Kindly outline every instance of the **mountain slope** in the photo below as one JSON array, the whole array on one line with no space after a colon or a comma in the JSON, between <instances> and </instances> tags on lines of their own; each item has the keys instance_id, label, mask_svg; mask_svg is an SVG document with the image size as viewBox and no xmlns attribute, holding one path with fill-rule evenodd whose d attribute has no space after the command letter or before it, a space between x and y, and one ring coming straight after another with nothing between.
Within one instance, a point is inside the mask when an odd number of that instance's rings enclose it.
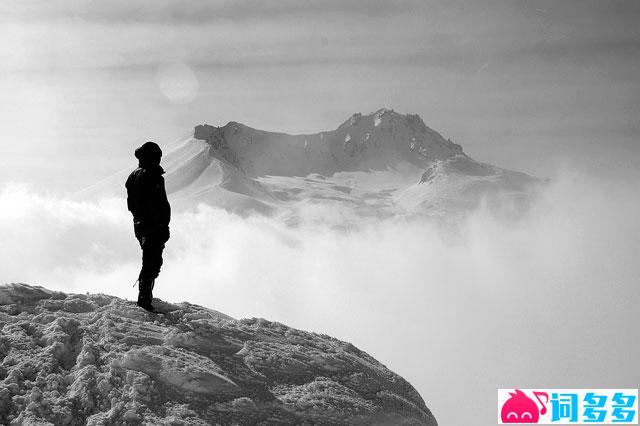
<instances>
[{"instance_id":1,"label":"mountain slope","mask_svg":"<svg viewBox=\"0 0 640 426\"><path fill-rule=\"evenodd\" d=\"M283 213L295 222L300 210L311 204L330 204L349 209L358 216L390 217L400 215L457 216L463 215L487 200L491 205L518 209L525 205L532 186L540 181L522 173L514 172L478 162L467 156L461 147L427 126L418 115L401 115L387 108L368 115L354 114L334 130L306 135L293 135L262 131L233 121L220 128L204 124L195 127L193 136L166 150L162 163L166 171L167 190L176 209L193 207L202 202L239 213L255 211L266 214ZM126 177L122 172L92 190L95 195L122 193L122 182Z\"/></svg>"},{"instance_id":2,"label":"mountain slope","mask_svg":"<svg viewBox=\"0 0 640 426\"><path fill-rule=\"evenodd\" d=\"M64 294L22 284L9 284L0 288L0 424L109 425L134 424L174 425L239 424L387 424L436 425L435 420L419 395L411 385L368 355L349 344L327 336L306 332L261 319L236 320L218 312L186 303L175 305L155 300L166 315L151 315L125 300L105 295Z\"/></svg>"},{"instance_id":3,"label":"mountain slope","mask_svg":"<svg viewBox=\"0 0 640 426\"><path fill-rule=\"evenodd\" d=\"M194 173L193 165L185 163L174 170L168 177L173 195L177 200L187 200L186 205L201 201L227 208L235 203L224 198L221 189L252 200L257 204L249 206L246 200L236 211L248 206L263 212L286 209L291 217L297 217L299 209L310 204L332 204L348 208L360 216L388 217L398 215L459 216L474 209L483 202L500 209L517 210L525 206L532 186L538 181L523 173L514 172L477 162L466 155L460 147L427 126L418 115L401 115L387 108L368 115L354 114L335 130L306 135L292 135L261 131L233 121L222 127L203 125L196 126L193 139L188 144L208 147L206 164L224 164L226 181L222 182L200 176L190 185L183 177Z\"/></svg>"}]
</instances>

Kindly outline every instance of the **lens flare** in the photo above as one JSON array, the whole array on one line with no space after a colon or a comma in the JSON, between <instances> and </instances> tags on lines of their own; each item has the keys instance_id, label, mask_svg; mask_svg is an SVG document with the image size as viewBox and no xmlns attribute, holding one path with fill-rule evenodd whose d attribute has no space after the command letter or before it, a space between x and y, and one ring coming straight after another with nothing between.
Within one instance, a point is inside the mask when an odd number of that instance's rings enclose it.
<instances>
[{"instance_id":1,"label":"lens flare","mask_svg":"<svg viewBox=\"0 0 640 426\"><path fill-rule=\"evenodd\" d=\"M175 104L187 104L194 100L198 95L199 87L197 77L190 67L184 63L175 61L177 62L167 62L160 65L157 72L156 79L156 84L164 96L170 101Z\"/></svg>"}]
</instances>

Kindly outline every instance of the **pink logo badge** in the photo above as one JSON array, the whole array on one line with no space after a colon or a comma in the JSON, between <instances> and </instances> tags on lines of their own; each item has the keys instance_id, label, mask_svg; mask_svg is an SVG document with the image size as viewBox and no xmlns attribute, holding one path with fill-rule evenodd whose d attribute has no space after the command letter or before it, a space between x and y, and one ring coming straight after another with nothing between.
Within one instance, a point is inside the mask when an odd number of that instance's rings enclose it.
<instances>
[{"instance_id":1,"label":"pink logo badge","mask_svg":"<svg viewBox=\"0 0 640 426\"><path fill-rule=\"evenodd\" d=\"M503 423L537 423L539 419L540 414L544 415L547 410L545 404L548 403L549 398L547 393L543 392L532 392L540 404L541 408L539 410L537 404L523 392L519 389L515 389L515 393L509 392L510 397L503 405L501 409L501 419ZM546 400L544 404L540 399L540 396L544 396Z\"/></svg>"}]
</instances>

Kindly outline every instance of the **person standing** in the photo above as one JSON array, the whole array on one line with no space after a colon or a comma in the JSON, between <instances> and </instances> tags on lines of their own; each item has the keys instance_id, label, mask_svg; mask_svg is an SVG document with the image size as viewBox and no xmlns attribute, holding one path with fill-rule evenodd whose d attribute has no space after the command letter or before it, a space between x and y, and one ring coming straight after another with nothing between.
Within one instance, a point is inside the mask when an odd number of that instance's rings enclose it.
<instances>
[{"instance_id":1,"label":"person standing","mask_svg":"<svg viewBox=\"0 0 640 426\"><path fill-rule=\"evenodd\" d=\"M137 305L149 311L154 312L152 291L154 287L155 280L158 276L163 263L162 254L166 243L170 237L169 226L171 210L166 193L163 175L164 171L160 165L162 150L156 143L148 141L134 151L135 156L139 161L139 165L129 176L126 182L128 210L133 214L134 233L142 249L142 266L138 278L139 293Z\"/></svg>"}]
</instances>

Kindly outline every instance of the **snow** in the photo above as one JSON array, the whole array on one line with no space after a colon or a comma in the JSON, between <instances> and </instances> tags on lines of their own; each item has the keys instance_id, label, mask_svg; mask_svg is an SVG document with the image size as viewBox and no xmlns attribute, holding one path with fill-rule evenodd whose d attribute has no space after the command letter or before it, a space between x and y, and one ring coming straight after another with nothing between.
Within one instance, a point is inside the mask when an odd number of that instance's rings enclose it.
<instances>
[{"instance_id":1,"label":"snow","mask_svg":"<svg viewBox=\"0 0 640 426\"><path fill-rule=\"evenodd\" d=\"M394 203L408 213L436 216L442 218L446 216L448 220L464 217L464 214L474 211L482 204L498 215L504 217L517 217L525 210L536 194L535 190L540 183L526 174L501 169L491 165L477 162L465 156L458 156L442 161L436 161L430 168L426 169L418 181L391 194Z\"/></svg>"},{"instance_id":2,"label":"snow","mask_svg":"<svg viewBox=\"0 0 640 426\"><path fill-rule=\"evenodd\" d=\"M119 424L185 425L278 423L283 424L437 424L420 396L410 384L352 345L327 336L306 332L262 319L237 320L216 311L187 303L173 304L156 299L153 303L166 314L150 314L126 300L101 294L67 294L22 284L9 284L0 288L0 424L108 425Z\"/></svg>"},{"instance_id":3,"label":"snow","mask_svg":"<svg viewBox=\"0 0 640 426\"><path fill-rule=\"evenodd\" d=\"M290 217L289 223L296 223L298 212L310 202L327 202L355 211L358 215L385 217L414 215L462 217L481 203L486 197L503 200L507 192L510 199L526 199L537 180L526 175L477 162L466 155L460 147L426 125L420 116L412 114L402 115L384 107L372 114L354 114L334 130L308 135L293 135L262 131L233 121L222 127L197 125L192 136L166 150L162 163L167 173L165 177L170 200L176 210L189 209L204 203L242 214L256 212L269 215L276 214ZM114 176L108 184L120 194L127 171ZM428 169L437 171L425 186L423 176Z\"/></svg>"}]
</instances>

